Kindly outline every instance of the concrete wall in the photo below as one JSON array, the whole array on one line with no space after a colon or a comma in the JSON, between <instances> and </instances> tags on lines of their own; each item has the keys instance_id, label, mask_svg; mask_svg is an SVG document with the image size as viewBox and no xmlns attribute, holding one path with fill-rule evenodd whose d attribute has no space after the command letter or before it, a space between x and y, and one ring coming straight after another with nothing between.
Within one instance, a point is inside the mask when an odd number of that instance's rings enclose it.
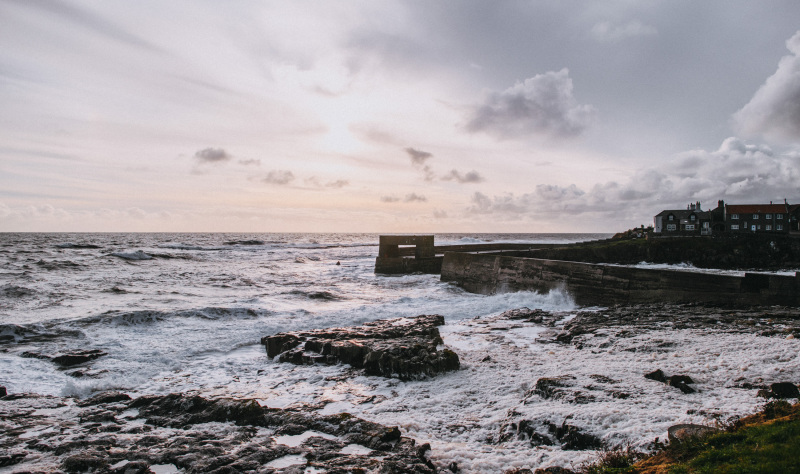
<instances>
[{"instance_id":1,"label":"concrete wall","mask_svg":"<svg viewBox=\"0 0 800 474\"><path fill-rule=\"evenodd\" d=\"M496 255L447 252L444 256L441 272L441 281L451 281L471 292L486 294L530 290L543 292L562 287L581 305L604 305L658 302L706 302L726 304L775 304L800 306L800 277L747 273L744 277L669 270L643 269L597 264Z\"/></svg>"}]
</instances>

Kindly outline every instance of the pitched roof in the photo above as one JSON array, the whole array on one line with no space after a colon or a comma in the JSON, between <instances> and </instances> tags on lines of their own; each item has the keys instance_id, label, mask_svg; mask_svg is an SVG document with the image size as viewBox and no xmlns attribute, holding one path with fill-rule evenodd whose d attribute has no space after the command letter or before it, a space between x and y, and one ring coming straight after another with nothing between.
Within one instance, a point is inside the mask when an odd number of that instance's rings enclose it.
<instances>
[{"instance_id":1,"label":"pitched roof","mask_svg":"<svg viewBox=\"0 0 800 474\"><path fill-rule=\"evenodd\" d=\"M677 219L688 218L692 214L696 214L698 218L707 218L709 214L709 211L703 211L693 210L681 209L679 210L664 210L655 216L666 216L672 213Z\"/></svg>"},{"instance_id":2,"label":"pitched roof","mask_svg":"<svg viewBox=\"0 0 800 474\"><path fill-rule=\"evenodd\" d=\"M784 204L757 204L735 205L727 204L726 209L727 213L749 214L750 213L754 214L761 213L783 213L787 212L787 206Z\"/></svg>"}]
</instances>

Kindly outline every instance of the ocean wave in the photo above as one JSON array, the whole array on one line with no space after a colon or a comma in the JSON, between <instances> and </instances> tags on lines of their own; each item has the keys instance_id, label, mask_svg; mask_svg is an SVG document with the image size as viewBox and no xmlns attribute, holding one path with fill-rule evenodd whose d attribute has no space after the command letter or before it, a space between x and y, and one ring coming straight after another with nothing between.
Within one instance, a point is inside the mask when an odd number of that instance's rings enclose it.
<instances>
[{"instance_id":1,"label":"ocean wave","mask_svg":"<svg viewBox=\"0 0 800 474\"><path fill-rule=\"evenodd\" d=\"M75 269L75 270L83 268L83 265L67 260L60 261L56 260L52 261L46 261L41 259L34 264L46 270L50 270Z\"/></svg>"},{"instance_id":2,"label":"ocean wave","mask_svg":"<svg viewBox=\"0 0 800 474\"><path fill-rule=\"evenodd\" d=\"M265 242L261 240L240 240L236 241L230 241L224 242L224 245L234 246L235 245L256 246L265 245Z\"/></svg>"},{"instance_id":3,"label":"ocean wave","mask_svg":"<svg viewBox=\"0 0 800 474\"><path fill-rule=\"evenodd\" d=\"M120 252L111 253L110 255L126 260L133 261L149 260L154 259L154 257L140 250L128 253Z\"/></svg>"},{"instance_id":4,"label":"ocean wave","mask_svg":"<svg viewBox=\"0 0 800 474\"><path fill-rule=\"evenodd\" d=\"M319 300L326 300L330 301L347 299L328 291L314 291L292 290L288 294L300 296L310 299Z\"/></svg>"},{"instance_id":5,"label":"ocean wave","mask_svg":"<svg viewBox=\"0 0 800 474\"><path fill-rule=\"evenodd\" d=\"M186 244L163 244L158 247L164 248L180 250L192 250L196 251L215 250L219 250L216 248L207 248L199 246Z\"/></svg>"},{"instance_id":6,"label":"ocean wave","mask_svg":"<svg viewBox=\"0 0 800 474\"><path fill-rule=\"evenodd\" d=\"M0 296L11 298L22 298L34 295L36 293L32 290L24 287L8 284L0 288Z\"/></svg>"},{"instance_id":7,"label":"ocean wave","mask_svg":"<svg viewBox=\"0 0 800 474\"><path fill-rule=\"evenodd\" d=\"M67 242L68 243L56 244L55 246L56 248L67 249L99 249L103 247L93 244L78 244Z\"/></svg>"},{"instance_id":8,"label":"ocean wave","mask_svg":"<svg viewBox=\"0 0 800 474\"><path fill-rule=\"evenodd\" d=\"M84 336L84 332L70 328L50 326L39 324L18 325L16 324L0 324L0 344L7 343L27 343L48 341L64 337L68 337L79 338Z\"/></svg>"},{"instance_id":9,"label":"ocean wave","mask_svg":"<svg viewBox=\"0 0 800 474\"><path fill-rule=\"evenodd\" d=\"M112 311L79 319L72 322L83 325L106 324L125 326L144 325L167 321L174 318L203 319L207 320L244 319L255 319L271 312L263 310L256 310L249 308L234 308L209 307L197 309L174 311L143 310L127 312Z\"/></svg>"}]
</instances>

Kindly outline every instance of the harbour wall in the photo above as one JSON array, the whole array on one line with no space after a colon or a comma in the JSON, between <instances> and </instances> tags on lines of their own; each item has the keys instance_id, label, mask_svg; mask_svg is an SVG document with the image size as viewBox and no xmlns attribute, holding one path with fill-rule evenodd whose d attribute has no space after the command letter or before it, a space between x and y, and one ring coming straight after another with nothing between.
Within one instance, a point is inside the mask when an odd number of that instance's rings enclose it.
<instances>
[{"instance_id":1,"label":"harbour wall","mask_svg":"<svg viewBox=\"0 0 800 474\"><path fill-rule=\"evenodd\" d=\"M737 276L685 271L637 268L567 261L485 254L445 252L441 267L441 281L454 282L468 291L483 294L490 294L528 290L546 292L555 289L565 289L579 305L605 305L662 302L700 302L730 305L779 305L800 306L800 276L753 273Z\"/></svg>"}]
</instances>

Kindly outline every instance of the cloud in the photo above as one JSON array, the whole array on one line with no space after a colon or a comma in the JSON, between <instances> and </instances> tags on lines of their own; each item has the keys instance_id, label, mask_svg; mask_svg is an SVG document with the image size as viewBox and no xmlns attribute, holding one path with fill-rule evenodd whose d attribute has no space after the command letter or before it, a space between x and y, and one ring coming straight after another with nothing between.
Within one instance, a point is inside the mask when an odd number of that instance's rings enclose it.
<instances>
[{"instance_id":1,"label":"cloud","mask_svg":"<svg viewBox=\"0 0 800 474\"><path fill-rule=\"evenodd\" d=\"M408 147L404 149L410 157L413 165L424 165L427 160L433 157L431 153L415 149L411 147Z\"/></svg>"},{"instance_id":2,"label":"cloud","mask_svg":"<svg viewBox=\"0 0 800 474\"><path fill-rule=\"evenodd\" d=\"M414 193L409 193L402 199L398 197L394 196L384 196L380 198L381 201L387 203L396 203L401 201L405 203L422 202L427 202L427 198L425 196Z\"/></svg>"},{"instance_id":3,"label":"cloud","mask_svg":"<svg viewBox=\"0 0 800 474\"><path fill-rule=\"evenodd\" d=\"M444 181L455 181L462 184L471 183L479 183L485 181L485 180L477 171L473 170L463 174L454 169L447 174L440 178Z\"/></svg>"},{"instance_id":4,"label":"cloud","mask_svg":"<svg viewBox=\"0 0 800 474\"><path fill-rule=\"evenodd\" d=\"M348 186L350 184L348 180L339 179L339 180L329 182L325 183L324 187L338 189Z\"/></svg>"},{"instance_id":5,"label":"cloud","mask_svg":"<svg viewBox=\"0 0 800 474\"><path fill-rule=\"evenodd\" d=\"M492 92L486 98L483 104L474 109L465 128L469 133L484 132L501 139L534 136L565 138L578 136L589 126L593 119L596 110L590 105L579 105L573 95L573 84L567 68L557 72L552 71L529 78L501 92Z\"/></svg>"},{"instance_id":6,"label":"cloud","mask_svg":"<svg viewBox=\"0 0 800 474\"><path fill-rule=\"evenodd\" d=\"M652 216L664 209L680 209L690 202L701 201L705 209L713 208L720 199L733 203L761 203L786 199L791 203L800 202L800 152L776 153L767 145L750 143L732 136L724 141L715 151L693 150L678 154L671 160L659 166L640 169L626 180L599 182L585 190L576 185L538 184L533 192L520 195L510 194L491 196L476 191L465 208L466 215L491 215L499 220L528 217L534 221L551 220L560 216L582 216L587 219L612 219L616 222Z\"/></svg>"},{"instance_id":7,"label":"cloud","mask_svg":"<svg viewBox=\"0 0 800 474\"><path fill-rule=\"evenodd\" d=\"M432 181L434 178L434 174L432 168L425 162L433 157L431 153L415 149L411 147L408 147L404 149L411 159L412 166L413 166L423 172L423 179L426 181Z\"/></svg>"},{"instance_id":8,"label":"cloud","mask_svg":"<svg viewBox=\"0 0 800 474\"><path fill-rule=\"evenodd\" d=\"M447 219L449 214L445 211L436 209L433 211L433 215L434 219Z\"/></svg>"},{"instance_id":9,"label":"cloud","mask_svg":"<svg viewBox=\"0 0 800 474\"><path fill-rule=\"evenodd\" d=\"M733 115L734 124L740 132L750 135L758 135L777 140L800 141L800 30L785 43L791 54L783 57L779 62L776 72L766 80L747 104Z\"/></svg>"},{"instance_id":10,"label":"cloud","mask_svg":"<svg viewBox=\"0 0 800 474\"><path fill-rule=\"evenodd\" d=\"M232 159L231 155L228 154L224 149L220 148L206 148L198 151L194 154L194 158L198 160L201 164L206 163L220 163L228 161Z\"/></svg>"},{"instance_id":11,"label":"cloud","mask_svg":"<svg viewBox=\"0 0 800 474\"><path fill-rule=\"evenodd\" d=\"M538 184L535 189L536 194L543 199L548 201L565 199L566 198L580 196L586 193L579 189L573 184L567 187L563 187L555 185Z\"/></svg>"},{"instance_id":12,"label":"cloud","mask_svg":"<svg viewBox=\"0 0 800 474\"><path fill-rule=\"evenodd\" d=\"M261 164L261 160L257 159L249 159L245 160L239 160L238 163L245 166L251 166L249 165L260 166Z\"/></svg>"},{"instance_id":13,"label":"cloud","mask_svg":"<svg viewBox=\"0 0 800 474\"><path fill-rule=\"evenodd\" d=\"M272 170L261 181L268 184L286 185L293 181L295 178L294 174L290 171L286 170Z\"/></svg>"},{"instance_id":14,"label":"cloud","mask_svg":"<svg viewBox=\"0 0 800 474\"><path fill-rule=\"evenodd\" d=\"M655 35L659 32L655 27L643 24L637 20L633 20L623 25L615 25L609 22L601 22L594 25L590 32L591 36L597 41L615 43L629 38L641 36L650 36Z\"/></svg>"},{"instance_id":15,"label":"cloud","mask_svg":"<svg viewBox=\"0 0 800 474\"><path fill-rule=\"evenodd\" d=\"M407 203L414 202L427 202L427 198L425 196L416 194L417 193L411 193L406 195L403 201Z\"/></svg>"},{"instance_id":16,"label":"cloud","mask_svg":"<svg viewBox=\"0 0 800 474\"><path fill-rule=\"evenodd\" d=\"M328 188L339 189L350 185L349 180L339 179L340 180L330 181L324 184L315 176L307 178L304 181L306 185L311 186L318 188Z\"/></svg>"}]
</instances>

